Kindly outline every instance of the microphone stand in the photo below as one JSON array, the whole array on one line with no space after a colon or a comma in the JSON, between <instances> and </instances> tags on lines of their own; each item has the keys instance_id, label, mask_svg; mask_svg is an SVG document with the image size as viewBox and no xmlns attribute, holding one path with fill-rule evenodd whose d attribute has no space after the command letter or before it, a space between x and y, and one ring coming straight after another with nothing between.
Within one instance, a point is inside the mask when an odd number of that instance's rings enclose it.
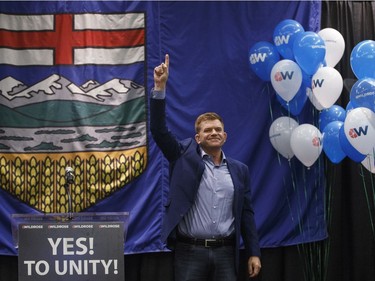
<instances>
[{"instance_id":1,"label":"microphone stand","mask_svg":"<svg viewBox=\"0 0 375 281\"><path fill-rule=\"evenodd\" d=\"M72 220L73 215L72 206L72 200L70 184L74 183L74 179L72 175L70 174L69 173L66 177L65 188L67 192L68 198L68 219L71 220Z\"/></svg>"}]
</instances>

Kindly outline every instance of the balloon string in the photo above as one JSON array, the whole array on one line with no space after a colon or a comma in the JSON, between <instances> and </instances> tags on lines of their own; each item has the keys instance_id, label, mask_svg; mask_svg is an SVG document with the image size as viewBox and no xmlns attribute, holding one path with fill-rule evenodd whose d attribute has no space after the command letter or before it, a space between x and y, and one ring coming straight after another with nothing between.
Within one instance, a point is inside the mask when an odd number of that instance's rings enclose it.
<instances>
[{"instance_id":1,"label":"balloon string","mask_svg":"<svg viewBox=\"0 0 375 281\"><path fill-rule=\"evenodd\" d=\"M290 119L290 105L288 101L286 104L286 105L288 108L288 116Z\"/></svg>"},{"instance_id":2,"label":"balloon string","mask_svg":"<svg viewBox=\"0 0 375 281\"><path fill-rule=\"evenodd\" d=\"M289 194L286 181L285 174L283 176L283 184L285 193L286 201L287 199L287 204L289 208L291 214L291 218L293 222L295 220L294 217L292 210L291 203L289 196ZM292 161L288 161L289 167L291 167L291 163L290 162ZM294 187L296 186L292 185L293 186L293 190L296 188Z\"/></svg>"},{"instance_id":3,"label":"balloon string","mask_svg":"<svg viewBox=\"0 0 375 281\"><path fill-rule=\"evenodd\" d=\"M329 163L327 158L324 158L325 162L324 164L325 174L327 175L326 180L327 185L326 188L325 192L326 196L325 205L325 219L327 226L327 230L329 234L332 221L332 200L334 193L335 179L336 179L337 171L336 166L332 167L329 167L332 169L328 169ZM331 240L329 236L328 237L323 243L323 249L324 253L323 257L324 261L322 264L325 266L323 276L323 280L327 280L328 272L328 265L330 250ZM328 173L331 172L333 173Z\"/></svg>"},{"instance_id":4,"label":"balloon string","mask_svg":"<svg viewBox=\"0 0 375 281\"><path fill-rule=\"evenodd\" d=\"M371 206L367 189L364 172L363 165L360 165L360 175L362 179L363 187L365 194L367 205L369 213L371 227L373 235L374 240L375 238L375 233L373 219L372 213ZM374 186L372 178L372 176L370 176L372 188L373 195L374 193Z\"/></svg>"},{"instance_id":5,"label":"balloon string","mask_svg":"<svg viewBox=\"0 0 375 281\"><path fill-rule=\"evenodd\" d=\"M297 172L295 166L291 162L293 161L288 161L291 172L291 180L293 191L298 194L296 194L297 198L297 207L298 205L297 214L297 219L299 231L303 238L305 238L304 227L303 229L302 213L301 200L299 195L299 191L297 188L296 182L297 180ZM306 183L304 175L304 171L303 174L303 179L304 191L306 188ZM306 192L305 193L305 197L307 197Z\"/></svg>"},{"instance_id":6,"label":"balloon string","mask_svg":"<svg viewBox=\"0 0 375 281\"><path fill-rule=\"evenodd\" d=\"M370 155L366 158L368 158L368 163L369 171L371 171L372 172L374 168L373 163L371 163L371 161L375 162L375 145L372 150L372 159ZM372 195L374 210L375 208L375 190L374 185L373 178L372 174L370 174L371 186L373 197ZM374 236L374 241L375 239L375 234Z\"/></svg>"},{"instance_id":7,"label":"balloon string","mask_svg":"<svg viewBox=\"0 0 375 281\"><path fill-rule=\"evenodd\" d=\"M271 121L274 121L273 111L272 106L270 86L269 83L266 83L262 90L262 96L265 91L268 97L269 95L268 101L269 105L269 109L270 113Z\"/></svg>"},{"instance_id":8,"label":"balloon string","mask_svg":"<svg viewBox=\"0 0 375 281\"><path fill-rule=\"evenodd\" d=\"M291 185L294 195L297 201L297 210L292 208L292 204L289 191L288 191L286 178L283 175L283 181L286 198L286 202L289 208L292 222L294 222L299 233L304 239L307 234L304 230L311 229L311 224L315 224L304 214L303 201L307 202L310 200L317 200L321 197L316 192L314 198L309 198L309 192L307 178L307 174L313 173L317 173L319 177L314 177L313 188L317 189L317 187L321 186L322 177L320 175L323 163L319 161L318 164L311 168L303 168L302 173L298 173L293 159L289 159L288 163L290 171ZM303 273L305 281L323 281L322 277L327 275L328 251L330 245L323 241L317 241L317 242L297 244L297 249L302 259L304 269ZM269 102L269 107L271 119L274 120L270 91L268 85L263 88L263 93L267 92L270 97ZM320 214L320 210L317 205L314 211L317 218ZM287 103L288 109L288 117L291 118L290 107L290 103ZM313 120L316 120L317 115L313 108L312 117L313 115ZM282 164L280 154L278 152L278 160L280 166ZM301 186L297 186L297 182L301 182ZM329 195L329 201L331 200L331 196ZM314 223L317 224L318 220Z\"/></svg>"},{"instance_id":9,"label":"balloon string","mask_svg":"<svg viewBox=\"0 0 375 281\"><path fill-rule=\"evenodd\" d=\"M262 87L261 95L264 95L266 93L267 96L269 96L270 96L269 82L268 84L267 82L263 88ZM269 106L269 110L272 123L274 121L272 105L271 100L271 98L269 97L268 99ZM280 155L281 154L277 153L278 161L279 165L281 165L281 162Z\"/></svg>"},{"instance_id":10,"label":"balloon string","mask_svg":"<svg viewBox=\"0 0 375 281\"><path fill-rule=\"evenodd\" d=\"M326 240L307 243L298 244L297 249L299 254L302 258L304 269L304 279L307 281L321 281L326 280L327 274L329 255L330 242L327 238ZM318 164L309 169L304 169L302 174L304 193L305 200L308 200L307 179L307 173L315 173L314 186L311 188L316 188L322 185L322 180L321 173L325 167L324 162L319 161ZM330 189L327 195L327 200L328 208L326 209L328 213L328 224L330 224L332 215L331 208L332 189ZM299 223L302 235L305 228L301 227L303 223L300 219ZM310 228L311 221L305 221L307 230ZM318 192L314 197L309 199L315 200L319 200ZM317 207L315 210L317 216L320 211ZM295 181L293 179L293 187L296 191ZM299 220L301 217L301 208L299 208ZM295 173L292 174L293 178L296 178Z\"/></svg>"},{"instance_id":11,"label":"balloon string","mask_svg":"<svg viewBox=\"0 0 375 281\"><path fill-rule=\"evenodd\" d=\"M269 83L266 83L262 90L261 96L262 95L266 92L267 96L269 96L268 100L269 106L269 108L271 120L273 123L274 119L272 105L271 98L271 94L270 87ZM278 162L280 166L281 164L281 159L280 154L281 153L277 152Z\"/></svg>"},{"instance_id":12,"label":"balloon string","mask_svg":"<svg viewBox=\"0 0 375 281\"><path fill-rule=\"evenodd\" d=\"M298 191L296 186L296 182L297 174L293 164L292 161L289 161L289 165L291 173L292 185L293 190L296 194L297 191L297 205L298 203L297 218L298 228L301 235L304 237L304 231L303 231L301 214L302 212L301 207L300 196L298 195ZM304 270L303 269L304 278L306 281L310 280L308 278L312 276L310 268L309 263L310 258L305 256L309 254L308 248L308 244L306 243L300 243L302 244L297 244L297 249L299 256L303 257L302 262L303 260L303 264ZM294 220L293 215L293 211L294 210L290 209L292 217L292 220Z\"/></svg>"},{"instance_id":13,"label":"balloon string","mask_svg":"<svg viewBox=\"0 0 375 281\"><path fill-rule=\"evenodd\" d=\"M324 216L327 228L328 234L331 225L332 219L332 201L334 189L333 189L337 171L335 167L328 168L329 164L328 160L325 156L322 161L318 161L318 168L319 174L324 170L324 177L319 176L315 178L315 186L324 186ZM320 261L318 265L320 274L321 275L319 280L327 280L328 272L328 266L330 250L331 241L329 235L325 240L321 241L317 250L318 257ZM321 182L322 180L325 181L325 184Z\"/></svg>"},{"instance_id":14,"label":"balloon string","mask_svg":"<svg viewBox=\"0 0 375 281\"><path fill-rule=\"evenodd\" d=\"M306 243L297 244L297 246L298 256L303 257L302 262L303 260L303 265L304 271L303 269L304 280L308 281L308 276L311 276L310 272L309 274L308 258L306 258L307 249L307 245ZM293 165L292 161L289 161L289 166L291 173L291 178L292 186L294 193L295 193L297 189L296 186L296 172L293 166ZM303 231L302 223L300 215L301 211L301 206L299 196L297 196L298 204L297 220L298 224L299 231L302 235ZM293 211L290 206L291 217L292 215L292 220L294 220L293 213Z\"/></svg>"}]
</instances>

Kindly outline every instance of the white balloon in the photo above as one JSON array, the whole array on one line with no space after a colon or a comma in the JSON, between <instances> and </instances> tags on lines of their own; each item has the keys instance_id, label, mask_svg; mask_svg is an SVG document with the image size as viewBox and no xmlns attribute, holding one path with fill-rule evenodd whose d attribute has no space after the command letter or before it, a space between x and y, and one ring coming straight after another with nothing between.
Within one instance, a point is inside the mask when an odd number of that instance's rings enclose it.
<instances>
[{"instance_id":1,"label":"white balloon","mask_svg":"<svg viewBox=\"0 0 375 281\"><path fill-rule=\"evenodd\" d=\"M307 88L306 91L308 97L310 101L316 109L320 111L324 109L325 108L321 105L313 94L312 90L309 88Z\"/></svg>"},{"instance_id":2,"label":"white balloon","mask_svg":"<svg viewBox=\"0 0 375 281\"><path fill-rule=\"evenodd\" d=\"M329 108L337 101L340 96L343 89L343 80L341 75L335 68L331 67L320 67L317 71L313 76L312 81L312 91L314 96L320 105L325 109Z\"/></svg>"},{"instance_id":3,"label":"white balloon","mask_svg":"<svg viewBox=\"0 0 375 281\"><path fill-rule=\"evenodd\" d=\"M339 62L342 57L344 53L345 47L345 42L343 37L340 32L332 28L325 28L318 32L318 34L324 41L326 48L326 52L325 57L326 65L329 66L334 67Z\"/></svg>"},{"instance_id":4,"label":"white balloon","mask_svg":"<svg viewBox=\"0 0 375 281\"><path fill-rule=\"evenodd\" d=\"M366 155L370 153L372 148L375 146L375 113L369 109L364 107L357 107L350 111L347 115L344 122L344 131L347 138L351 145L361 154Z\"/></svg>"},{"instance_id":5,"label":"white balloon","mask_svg":"<svg viewBox=\"0 0 375 281\"><path fill-rule=\"evenodd\" d=\"M375 174L375 147L373 147L372 153L369 153L366 157L361 163L368 171Z\"/></svg>"},{"instance_id":6,"label":"white balloon","mask_svg":"<svg viewBox=\"0 0 375 281\"><path fill-rule=\"evenodd\" d=\"M322 149L322 135L318 128L310 124L302 124L295 128L292 133L291 138L291 147L297 159L303 163L308 168L312 166L319 157L321 153Z\"/></svg>"},{"instance_id":7,"label":"white balloon","mask_svg":"<svg viewBox=\"0 0 375 281\"><path fill-rule=\"evenodd\" d=\"M289 160L294 156L294 154L291 148L290 141L291 134L294 129L299 125L293 118L282 116L273 121L270 127L269 131L269 135L270 141L275 150L279 152L282 156Z\"/></svg>"},{"instance_id":8,"label":"white balloon","mask_svg":"<svg viewBox=\"0 0 375 281\"><path fill-rule=\"evenodd\" d=\"M293 98L297 93L302 83L302 72L298 64L291 60L285 59L276 63L272 68L270 77L271 83L273 87L276 92L281 98L287 102L293 99Z\"/></svg>"}]
</instances>

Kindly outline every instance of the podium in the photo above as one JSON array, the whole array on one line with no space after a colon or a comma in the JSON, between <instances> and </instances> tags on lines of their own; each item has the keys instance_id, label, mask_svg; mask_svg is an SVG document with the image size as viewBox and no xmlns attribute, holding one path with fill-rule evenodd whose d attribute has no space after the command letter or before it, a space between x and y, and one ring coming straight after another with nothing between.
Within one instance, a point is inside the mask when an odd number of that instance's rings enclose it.
<instances>
[{"instance_id":1,"label":"podium","mask_svg":"<svg viewBox=\"0 0 375 281\"><path fill-rule=\"evenodd\" d=\"M48 281L52 280L75 281L87 280L92 281L107 281L124 281L124 246L127 230L129 213L125 212L117 213L102 213L41 214L13 214L12 219L12 230L14 245L18 250L18 269L19 281Z\"/></svg>"}]
</instances>

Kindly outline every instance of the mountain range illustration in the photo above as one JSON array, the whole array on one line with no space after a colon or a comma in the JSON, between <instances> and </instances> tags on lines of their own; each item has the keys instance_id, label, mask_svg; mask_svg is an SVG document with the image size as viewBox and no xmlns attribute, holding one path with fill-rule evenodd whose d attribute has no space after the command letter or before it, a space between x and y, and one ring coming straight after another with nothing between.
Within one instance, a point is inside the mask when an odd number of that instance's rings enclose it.
<instances>
[{"instance_id":1,"label":"mountain range illustration","mask_svg":"<svg viewBox=\"0 0 375 281\"><path fill-rule=\"evenodd\" d=\"M143 108L145 105L145 91L144 87L137 84L130 80L119 79L115 78L103 84L90 80L81 85L77 85L65 78L57 74L53 74L45 79L31 86L27 86L23 82L8 76L0 81L0 127L21 127L19 126L32 127L54 126L58 125L67 126L107 125L113 123L114 116L122 116L122 120L118 121L121 125L139 121L145 118L143 114L133 116L129 113L135 111L131 108Z\"/></svg>"},{"instance_id":2,"label":"mountain range illustration","mask_svg":"<svg viewBox=\"0 0 375 281\"><path fill-rule=\"evenodd\" d=\"M54 100L63 100L78 101L110 105L117 105L135 98L139 97L142 91L130 91L143 88L130 80L113 79L103 84L90 80L79 87L67 79L57 74L53 74L47 78L35 84L28 87L21 82L9 76L0 81L0 104L4 105L10 108L14 108L28 104L41 102Z\"/></svg>"}]
</instances>

